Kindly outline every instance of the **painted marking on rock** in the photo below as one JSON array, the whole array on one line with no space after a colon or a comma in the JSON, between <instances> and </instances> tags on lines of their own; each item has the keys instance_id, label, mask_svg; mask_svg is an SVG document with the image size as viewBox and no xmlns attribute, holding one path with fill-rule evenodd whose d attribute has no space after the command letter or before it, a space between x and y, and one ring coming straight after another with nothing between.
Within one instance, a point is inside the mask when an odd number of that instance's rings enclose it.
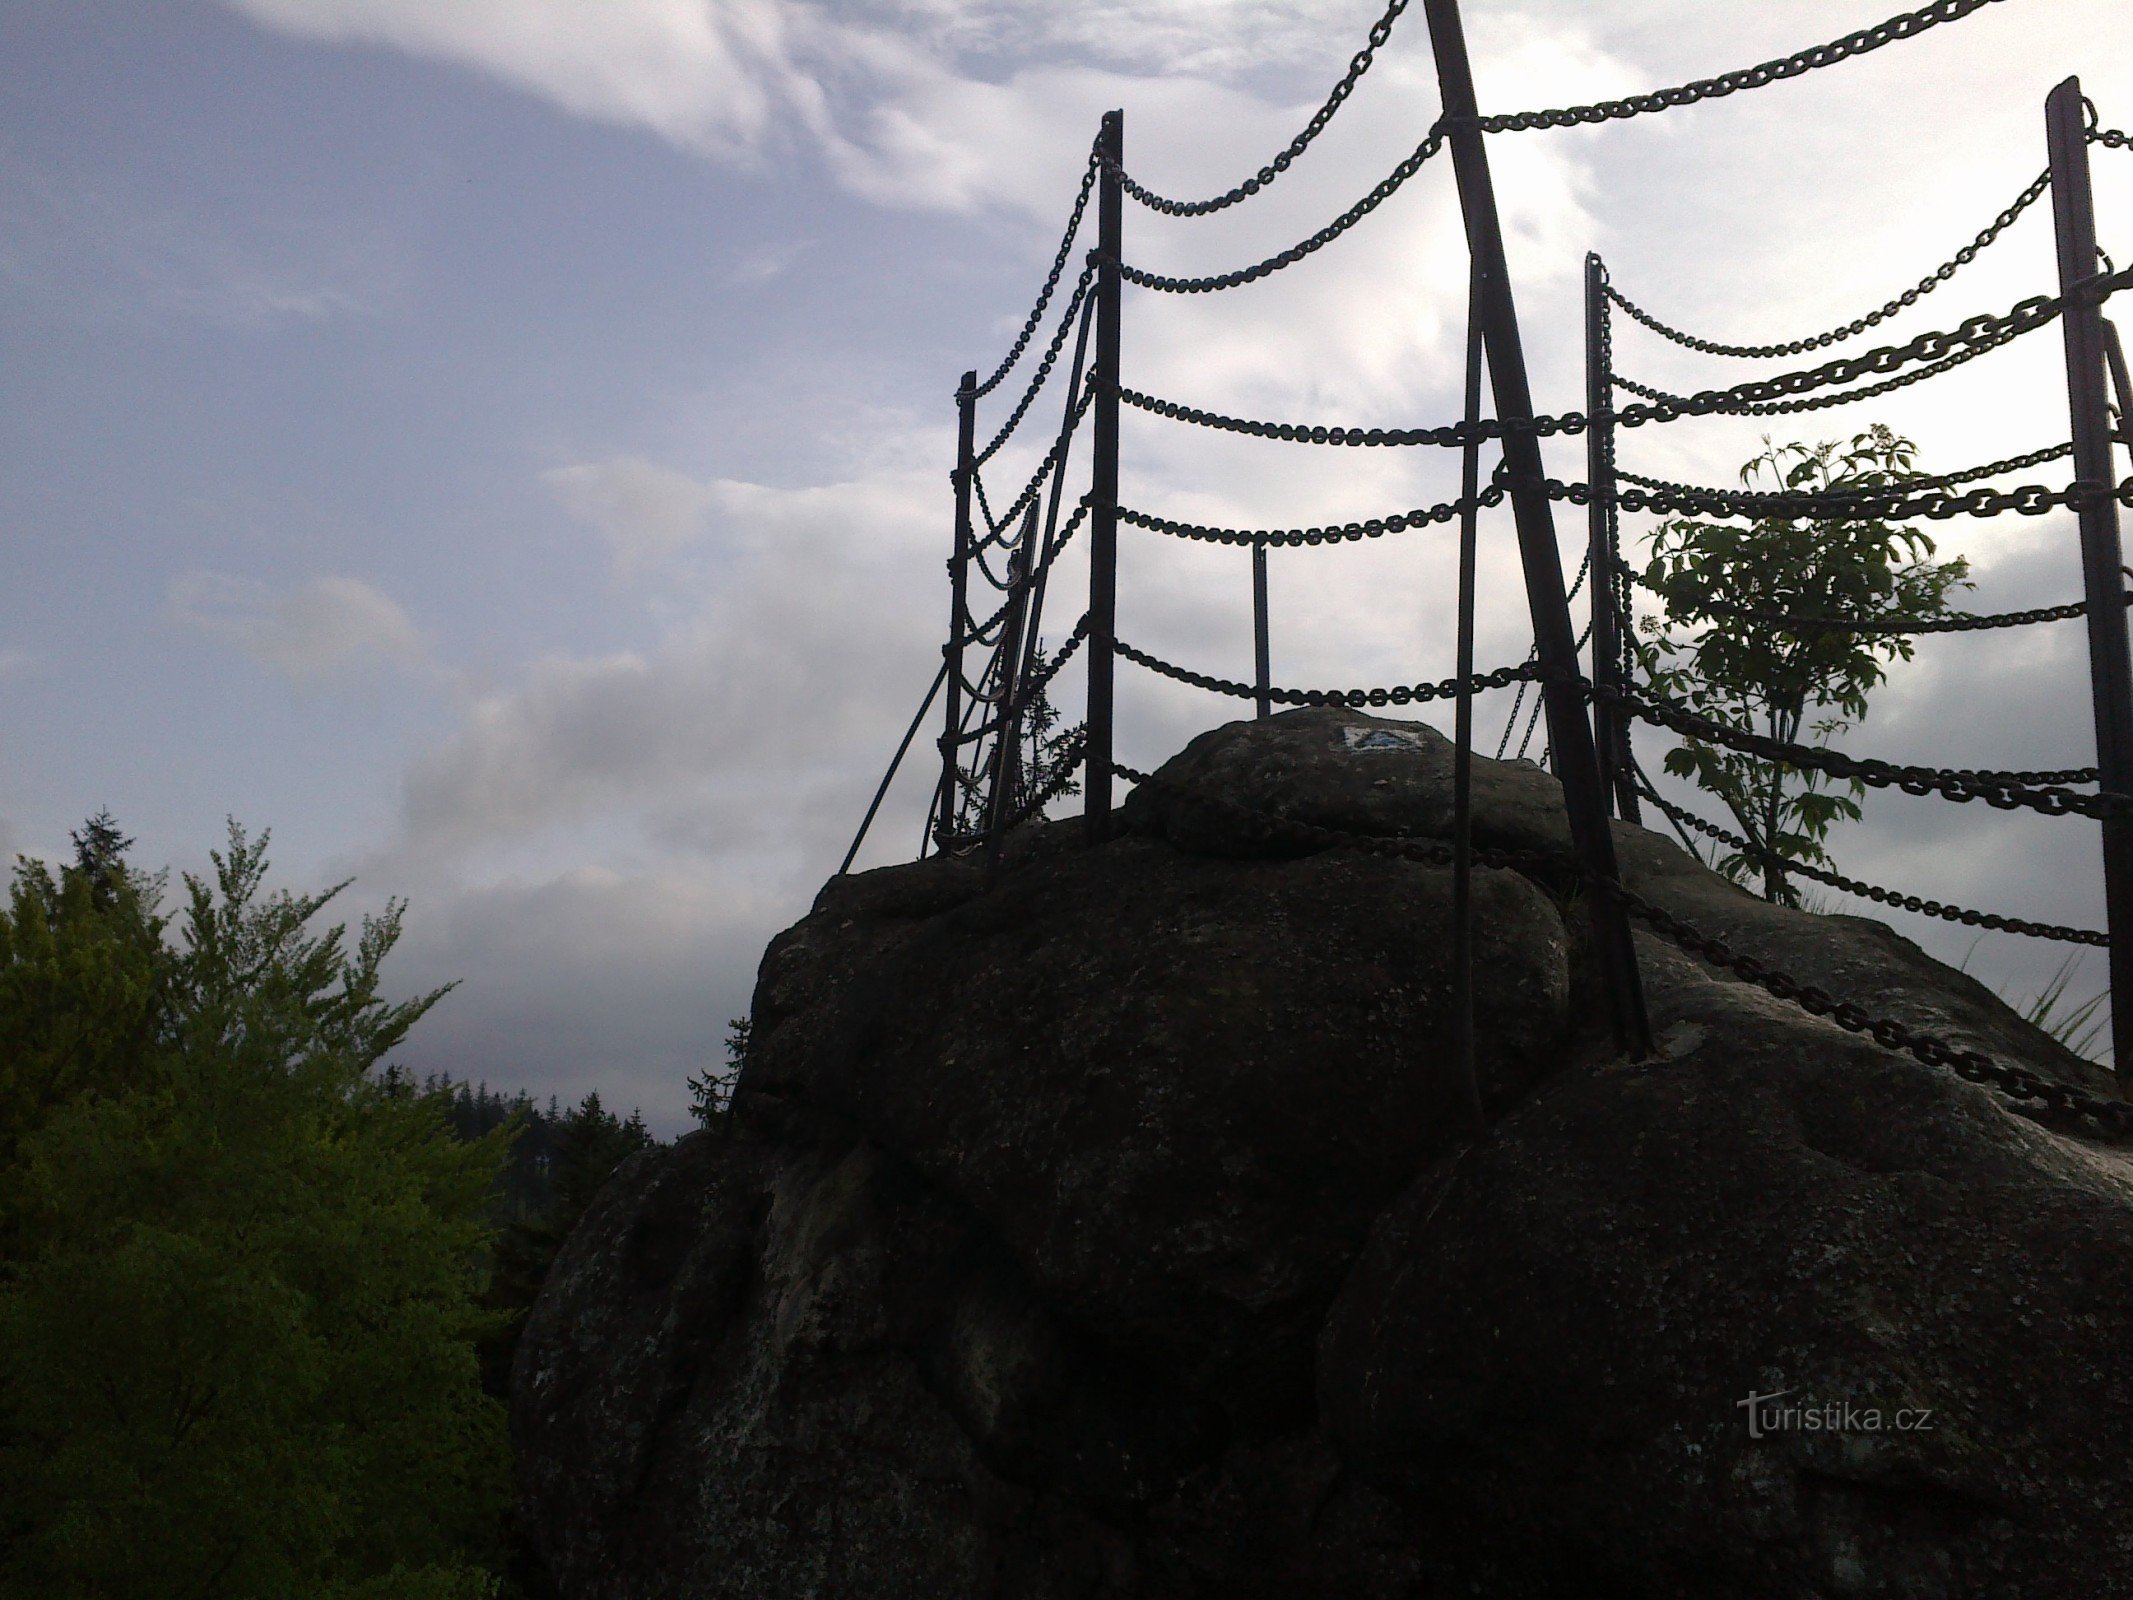
<instances>
[{"instance_id":1,"label":"painted marking on rock","mask_svg":"<svg viewBox=\"0 0 2133 1600\"><path fill-rule=\"evenodd\" d=\"M1341 728L1342 745L1348 751L1384 751L1418 749L1423 747L1422 735L1416 731L1375 727L1351 726Z\"/></svg>"}]
</instances>

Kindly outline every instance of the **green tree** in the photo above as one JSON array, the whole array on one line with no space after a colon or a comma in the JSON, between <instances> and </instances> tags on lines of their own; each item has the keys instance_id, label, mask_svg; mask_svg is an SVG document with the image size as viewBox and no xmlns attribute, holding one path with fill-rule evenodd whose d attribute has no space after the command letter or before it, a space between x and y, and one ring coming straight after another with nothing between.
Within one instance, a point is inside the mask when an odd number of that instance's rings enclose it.
<instances>
[{"instance_id":1,"label":"green tree","mask_svg":"<svg viewBox=\"0 0 2133 1600\"><path fill-rule=\"evenodd\" d=\"M506 1382L526 1312L537 1298L558 1252L606 1181L629 1156L656 1143L636 1110L624 1121L606 1110L596 1090L559 1119L550 1111L552 1142L546 1180L546 1201L533 1216L507 1224L495 1245L495 1277L487 1301L505 1320L484 1349L492 1389L499 1391Z\"/></svg>"},{"instance_id":2,"label":"green tree","mask_svg":"<svg viewBox=\"0 0 2133 1600\"><path fill-rule=\"evenodd\" d=\"M1644 617L1635 647L1641 672L1651 689L1714 721L1790 743L1802 742L1803 730L1824 745L1867 715L1869 691L1885 678L1887 662L1913 657L1913 642L1901 633L1786 626L1742 617L1739 609L1841 620L1921 622L1947 614L1950 591L1969 587L1967 561L1933 562L1934 542L1919 530L1885 521L1767 517L1747 525L1682 519L1663 521L1655 531L1645 580L1664 599L1665 618ZM1665 771L1693 781L1723 802L1754 849L1719 854L1717 870L1782 904L1798 904L1797 892L1774 855L1820 865L1829 861L1824 842L1834 821L1860 817L1863 785L1751 757L1709 742L1688 738L1665 757ZM1744 486L1817 494L1886 488L1917 477L1914 443L1879 424L1845 442L1771 444L1740 470Z\"/></svg>"},{"instance_id":3,"label":"green tree","mask_svg":"<svg viewBox=\"0 0 2133 1600\"><path fill-rule=\"evenodd\" d=\"M730 1105L734 1087L746 1058L752 1026L752 1018L746 1015L728 1020L724 1063L690 1076L686 1081L691 1094L689 1112L700 1126L708 1128L720 1122Z\"/></svg>"},{"instance_id":4,"label":"green tree","mask_svg":"<svg viewBox=\"0 0 2133 1600\"><path fill-rule=\"evenodd\" d=\"M251 843L234 824L211 883L191 877L175 946L106 816L59 874L23 861L0 930L0 1116L0 1593L12 1597L470 1597L494 1591L479 1561L494 1545L508 1474L499 1407L480 1392L473 1344L490 1320L478 1307L489 1193L504 1141L456 1142L439 1099L372 1070L444 991L393 1005L379 996L379 965L398 937L402 905L364 922L352 948L342 926L314 936L306 925L338 892L263 895L267 835Z\"/></svg>"}]
</instances>

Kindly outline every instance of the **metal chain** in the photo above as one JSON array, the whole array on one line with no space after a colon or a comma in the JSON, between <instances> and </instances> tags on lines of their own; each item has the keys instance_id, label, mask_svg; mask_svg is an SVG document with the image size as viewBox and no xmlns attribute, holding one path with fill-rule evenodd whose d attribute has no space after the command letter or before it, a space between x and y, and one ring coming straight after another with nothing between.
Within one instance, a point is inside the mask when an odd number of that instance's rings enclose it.
<instances>
[{"instance_id":1,"label":"metal chain","mask_svg":"<svg viewBox=\"0 0 2133 1600\"><path fill-rule=\"evenodd\" d=\"M2092 126L2088 133L2089 141L2106 147L2123 149L2133 145L2133 136L2121 130Z\"/></svg>"},{"instance_id":2,"label":"metal chain","mask_svg":"<svg viewBox=\"0 0 2133 1600\"><path fill-rule=\"evenodd\" d=\"M2005 491L1981 488L1957 495L1939 491L1911 495L1909 483L1876 490L1850 490L1826 495L1733 491L1678 484L1648 491L1636 488L1616 490L1613 503L1624 510L1752 517L1806 517L1816 521L1929 519L1948 520L1962 514L1982 518L2011 511L2035 517L2061 507L2076 509L2091 501L2099 491L2079 481L2059 490L2036 484ZM1550 499L1582 506L1592 503L1592 485L1549 477L1539 481ZM2133 477L2101 494L2133 506Z\"/></svg>"},{"instance_id":3,"label":"metal chain","mask_svg":"<svg viewBox=\"0 0 2133 1600\"><path fill-rule=\"evenodd\" d=\"M1222 274L1196 278L1179 278L1154 274L1120 261L1117 268L1126 282L1167 293L1202 293L1228 289L1258 280L1299 261L1337 239L1394 194L1442 147L1445 135L1441 121L1430 129L1423 142L1371 191L1333 221L1302 242L1249 267Z\"/></svg>"},{"instance_id":4,"label":"metal chain","mask_svg":"<svg viewBox=\"0 0 2133 1600\"><path fill-rule=\"evenodd\" d=\"M1032 671L1026 683L1023 704L1019 709L1026 710L1065 666L1086 639L1090 628L1090 617L1085 611L1066 639L1048 662Z\"/></svg>"},{"instance_id":5,"label":"metal chain","mask_svg":"<svg viewBox=\"0 0 2133 1600\"><path fill-rule=\"evenodd\" d=\"M2061 302L2055 297L2037 296L2022 301L2003 314L1977 314L1953 330L1923 332L1904 345L1879 347L1857 357L1841 358L1812 368L1684 397L1669 395L1614 373L1613 380L1620 387L1653 400L1710 411L1733 412L1753 402L1773 400L1843 383L1872 374L1889 374L1915 362L1953 364L1946 359L1959 354L1975 354L2050 323L2060 314Z\"/></svg>"},{"instance_id":6,"label":"metal chain","mask_svg":"<svg viewBox=\"0 0 2133 1600\"><path fill-rule=\"evenodd\" d=\"M1623 907L1686 950L1813 1014L1931 1066L1946 1066L1967 1081L1988 1085L2016 1101L2036 1101L2055 1114L2089 1119L2098 1134L2111 1140L2133 1139L2133 1106L2097 1097L1972 1051L1965 1051L1805 983L1754 958L1736 954L1729 945L1665 911L1615 879L1587 871L1573 861L1549 852L1473 847L1470 858L1485 866L1573 875L1589 887L1617 898ZM1179 784L1113 762L1111 772L1134 784L1168 791L1239 816L1257 838L1282 838L1443 865L1453 858L1452 845L1440 840L1353 833L1257 812L1225 795L1196 793Z\"/></svg>"},{"instance_id":7,"label":"metal chain","mask_svg":"<svg viewBox=\"0 0 2133 1600\"><path fill-rule=\"evenodd\" d=\"M979 489L980 506L988 524L988 536L982 543L999 540L1004 530L1013 526L1043 488L1047 480L1062 460L1073 437L1093 401L1096 392L1094 384L1085 389L1059 435L1019 495L1003 515L994 519L984 499L981 482L974 473L973 478Z\"/></svg>"},{"instance_id":8,"label":"metal chain","mask_svg":"<svg viewBox=\"0 0 2133 1600\"><path fill-rule=\"evenodd\" d=\"M1822 410L1877 397L1933 378L2010 343L2016 334L2004 333L1954 353L1930 365L1856 389L1811 398L1739 404L1708 404L1700 397L1685 401L1618 377L1614 381L1622 387L1683 409L1688 414L1711 414L1753 416L1789 415Z\"/></svg>"},{"instance_id":9,"label":"metal chain","mask_svg":"<svg viewBox=\"0 0 2133 1600\"><path fill-rule=\"evenodd\" d=\"M1241 546L1265 545L1269 547L1306 546L1356 541L1452 521L1469 508L1469 502L1464 498L1369 520L1329 526L1284 530L1243 530L1184 523L1146 513L1121 505L1116 514L1122 522L1158 533L1189 540ZM1492 508L1505 500L1506 492L1501 484L1493 484L1476 495L1471 503L1476 508Z\"/></svg>"},{"instance_id":10,"label":"metal chain","mask_svg":"<svg viewBox=\"0 0 2133 1600\"><path fill-rule=\"evenodd\" d=\"M1859 760L1831 750L1790 743L1733 727L1696 714L1676 704L1611 685L1595 686L1580 682L1587 693L1619 704L1633 715L1682 735L1767 760L1920 796L1935 793L1958 803L1981 798L1996 809L2030 808L2051 815L2079 814L2097 819L2133 813L2133 796L2107 792L2083 795L2059 786L2033 787L2023 781L2032 775L1902 766L1878 760Z\"/></svg>"},{"instance_id":11,"label":"metal chain","mask_svg":"<svg viewBox=\"0 0 2133 1600\"><path fill-rule=\"evenodd\" d=\"M1902 479L1900 487L1905 493L1951 487L2032 467L2072 455L2070 440L1958 472ZM1659 492L1681 494L1732 494L1737 500L1784 499L1784 495L1715 490L1616 469L1613 475L1616 479ZM1851 495L1869 495L1885 491L1835 489L1823 496L1832 501Z\"/></svg>"},{"instance_id":12,"label":"metal chain","mask_svg":"<svg viewBox=\"0 0 2133 1600\"><path fill-rule=\"evenodd\" d=\"M1501 668L1466 679L1451 678L1435 683L1353 690L1298 690L1275 688L1266 691L1268 700L1285 705L1371 707L1422 703L1455 695L1465 686L1474 692L1503 687L1534 675L1535 670L1530 664ZM1158 674L1200 689L1240 698L1255 698L1262 692L1254 685L1209 676L1169 663L1114 638L1115 653Z\"/></svg>"},{"instance_id":13,"label":"metal chain","mask_svg":"<svg viewBox=\"0 0 2133 1600\"><path fill-rule=\"evenodd\" d=\"M1086 503L1080 503L1060 530L1049 554L1040 560L1032 577L1047 572L1051 564L1065 548L1089 513ZM957 644L990 643L989 634L1005 617L1014 602L1012 596L982 623L974 626L958 640L943 647L945 653ZM969 617L966 609L965 620Z\"/></svg>"},{"instance_id":14,"label":"metal chain","mask_svg":"<svg viewBox=\"0 0 2133 1600\"><path fill-rule=\"evenodd\" d=\"M1198 216L1213 213L1242 202L1272 184L1295 161L1329 123L1372 64L1377 50L1385 44L1397 19L1405 10L1409 0L1393 0L1369 32L1366 46L1352 58L1347 71L1301 132L1253 177L1212 199L1188 202L1161 197L1136 181L1108 157L1099 157L1116 172L1124 192L1143 205L1165 215Z\"/></svg>"},{"instance_id":15,"label":"metal chain","mask_svg":"<svg viewBox=\"0 0 2133 1600\"><path fill-rule=\"evenodd\" d=\"M1004 833L1042 811L1073 779L1086 762L1087 740L1085 732L1078 732L1042 785L999 825L997 832ZM935 833L936 846L944 853L964 854L986 843L993 834L987 831L958 835L941 826ZM976 794L983 780L975 775L965 776L964 787L967 793Z\"/></svg>"},{"instance_id":16,"label":"metal chain","mask_svg":"<svg viewBox=\"0 0 2133 1600\"><path fill-rule=\"evenodd\" d=\"M1090 623L1085 612L1066 640L1050 661L1035 669L1026 681L1020 698L1000 714L976 727L961 732L956 739L957 744L975 742L998 731L1008 720L1025 713L1085 640ZM974 698L989 704L998 703L999 693L974 693Z\"/></svg>"},{"instance_id":17,"label":"metal chain","mask_svg":"<svg viewBox=\"0 0 2133 1600\"><path fill-rule=\"evenodd\" d=\"M981 467L993 457L1015 431L1047 382L1093 282L1093 267L1085 265L1057 327L1035 372L1008 418L989 442L973 459L973 467Z\"/></svg>"},{"instance_id":18,"label":"metal chain","mask_svg":"<svg viewBox=\"0 0 2133 1600\"><path fill-rule=\"evenodd\" d=\"M2108 934L1962 908L1873 885L1783 855L1703 819L1664 799L1641 775L1637 787L1642 796L1668 815L1679 826L1684 826L1735 849L1799 875L1872 901L1961 924L2042 939L2108 948Z\"/></svg>"},{"instance_id":19,"label":"metal chain","mask_svg":"<svg viewBox=\"0 0 2133 1600\"><path fill-rule=\"evenodd\" d=\"M1066 228L1040 295L1008 352L994 372L973 391L974 398L982 398L995 389L1022 356L1041 321L1060 280L1083 218L1098 170L1096 151L1092 148Z\"/></svg>"},{"instance_id":20,"label":"metal chain","mask_svg":"<svg viewBox=\"0 0 2133 1600\"><path fill-rule=\"evenodd\" d=\"M2087 485L2075 484L2059 489L2034 484L2003 491L1982 487L1959 493L1937 490L1914 495L1905 484L1878 491L1848 491L1840 495L1741 493L1690 487L1686 490L1618 489L1615 502L1625 511L1680 512L1704 516L1790 519L1801 518L1824 522L1850 520L1949 520L1960 515L1982 518L2013 512L2028 516L2042 515L2062 507L2075 508L2092 497ZM1550 494L1581 504L1590 502L1588 484L1550 484Z\"/></svg>"},{"instance_id":21,"label":"metal chain","mask_svg":"<svg viewBox=\"0 0 2133 1600\"><path fill-rule=\"evenodd\" d=\"M1625 98L1568 108L1502 114L1477 119L1484 132L1521 131L1592 124L1666 110L1761 87L1876 50L1891 42L1911 38L1943 23L1958 20L1996 0L1938 0L1932 4L1793 55L1708 79Z\"/></svg>"},{"instance_id":22,"label":"metal chain","mask_svg":"<svg viewBox=\"0 0 2133 1600\"><path fill-rule=\"evenodd\" d=\"M1605 288L1606 296L1636 321L1671 342L1702 353L1732 357L1771 358L1798 355L1848 340L1907 309L1945 282L1987 248L2049 188L2050 174L2048 169L2028 184L2016 199L1970 242L1913 286L1874 311L1834 329L1806 338L1761 345L1735 345L1700 338L1664 323L1609 284Z\"/></svg>"},{"instance_id":23,"label":"metal chain","mask_svg":"<svg viewBox=\"0 0 2133 1600\"><path fill-rule=\"evenodd\" d=\"M1994 614L1959 613L1918 620L1895 618L1849 618L1797 615L1760 609L1717 600L1705 600L1705 607L1744 620L1779 626L1801 633L1835 632L1900 634L1955 633L1993 630L2075 619L2086 615L2086 601ZM1670 600L1665 589L1642 574L1630 571L1630 580L1663 599ZM2133 591L2125 595L2126 603L2133 607Z\"/></svg>"},{"instance_id":24,"label":"metal chain","mask_svg":"<svg viewBox=\"0 0 2133 1600\"><path fill-rule=\"evenodd\" d=\"M1619 428L1668 423L1690 416L1713 414L1756 414L1813 410L1860 400L1925 381L2051 321L2061 310L2060 300L2038 297L2022 302L2004 316L1974 316L1956 330L1922 334L1908 344L1730 389L1680 397L1655 390L1616 375L1615 384L1654 399L1615 408L1606 418ZM1418 446L1462 447L1468 442L1524 433L1540 437L1581 435L1593 422L1586 414L1573 411L1508 423L1498 418L1415 430L1277 423L1229 416L1163 400L1119 384L1114 391L1121 402L1170 420L1288 442L1355 447ZM1807 400L1765 404L1743 403L1758 394L1788 394L1872 371L1884 371L1952 349L1952 354L1876 385ZM2079 292L2096 299L2133 284L2133 267L2115 275L2098 277ZM1100 375L1091 378L1092 386L1107 382Z\"/></svg>"}]
</instances>

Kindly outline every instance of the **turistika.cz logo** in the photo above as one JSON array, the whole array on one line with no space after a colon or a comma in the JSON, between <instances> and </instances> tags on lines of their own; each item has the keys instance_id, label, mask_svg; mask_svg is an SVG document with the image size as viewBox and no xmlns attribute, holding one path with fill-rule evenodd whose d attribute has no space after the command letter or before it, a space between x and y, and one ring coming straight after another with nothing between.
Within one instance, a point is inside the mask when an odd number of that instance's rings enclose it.
<instances>
[{"instance_id":1,"label":"turistika.cz logo","mask_svg":"<svg viewBox=\"0 0 2133 1600\"><path fill-rule=\"evenodd\" d=\"M1931 1431L1933 1408L1903 1408L1892 1410L1845 1401L1819 1401L1805 1397L1785 1404L1798 1391L1789 1389L1768 1394L1752 1393L1735 1405L1747 1412L1748 1433L1752 1440L1783 1432L1845 1432L1854 1433Z\"/></svg>"}]
</instances>

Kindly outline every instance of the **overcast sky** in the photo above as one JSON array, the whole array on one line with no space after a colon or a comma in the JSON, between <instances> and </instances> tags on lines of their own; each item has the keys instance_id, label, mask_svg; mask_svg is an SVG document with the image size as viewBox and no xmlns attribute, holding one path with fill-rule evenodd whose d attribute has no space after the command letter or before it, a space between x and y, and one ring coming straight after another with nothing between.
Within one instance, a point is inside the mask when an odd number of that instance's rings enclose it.
<instances>
[{"instance_id":1,"label":"overcast sky","mask_svg":"<svg viewBox=\"0 0 2133 1600\"><path fill-rule=\"evenodd\" d=\"M409 1041L410 1065L571 1098L592 1086L670 1131L682 1125L686 1074L715 1058L768 936L799 917L838 859L939 658L956 374L994 365L1040 284L1100 113L1125 108L1129 167L1160 192L1198 198L1241 180L1289 139L1361 44L1382 0L837 0L4 0L0 54L0 849L58 857L85 815L108 805L149 864L202 870L228 816L272 832L276 881L307 890L353 875L348 913L408 898L397 989L464 980ZM1623 290L1671 321L1722 340L1784 340L1873 309L1965 242L2044 165L2043 96L2075 72L2109 124L2133 125L2133 12L2119 0L2004 0L1967 20L1805 78L1659 117L1491 140L1538 404L1581 407L1580 262L1597 248ZM1465 265L1448 163L1434 165L1339 244L1262 284L1191 299L1127 292L1126 381L1187 403L1286 420L1414 426L1455 416ZM1893 0L1470 0L1467 22L1485 111L1576 103L1747 66L1882 19ZM1890 758L2000 768L2094 760L2080 624L1926 643L1847 747ZM1451 672L1451 534L1436 529L1337 550L1274 552L1273 672L1298 687L1410 682ZM1243 442L1128 413L1121 498L1175 516L1261 527L1369 516L1448 497L1455 456ZM1419 4L1325 137L1253 204L1198 222L1127 210L1127 257L1162 272L1222 272L1301 239L1371 188L1439 112ZM1853 874L2016 915L2101 926L2095 825L1877 792L1833 849ZM1917 438L1927 470L1960 468L2067 436L2058 332L2043 331L1920 391L1773 424L1781 437L1827 438L1882 420ZM1124 531L1119 632L1132 642L1217 675L1250 676L1248 557ZM1935 525L1976 567L1976 609L2056 603L2080 592L2070 518ZM2055 289L2048 202L1888 332L1893 341ZM1120 667L1121 759L1148 766L1242 708ZM1726 483L1765 424L1711 419L1624 434L1625 467ZM1481 665L1519 661L1529 642L1507 515L1485 524ZM1675 389L1719 386L1775 368L1694 357L1623 327L1620 369ZM2133 152L2096 152L2103 242L2133 260ZM1971 966L2018 995L2035 991L2061 953L1991 935ZM927 783L920 765L890 795L864 861L914 853ZM1901 930L1956 960L1971 935L1897 912ZM1582 477L1582 444L1556 442L1550 470ZM1510 708L1502 694L1480 703L1486 751ZM1009 449L989 481L1017 484L1034 456Z\"/></svg>"}]
</instances>

